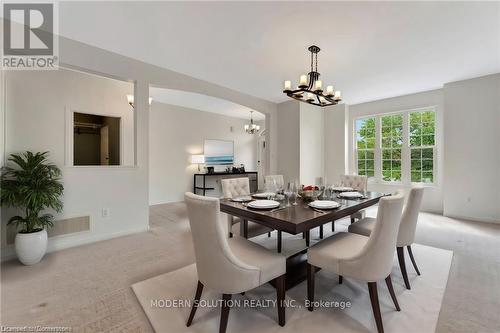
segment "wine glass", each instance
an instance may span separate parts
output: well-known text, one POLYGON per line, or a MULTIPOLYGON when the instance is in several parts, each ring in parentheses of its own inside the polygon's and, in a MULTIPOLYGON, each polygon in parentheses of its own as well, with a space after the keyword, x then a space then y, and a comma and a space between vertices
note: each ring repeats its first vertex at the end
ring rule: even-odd
POLYGON ((294 201, 292 205, 297 205, 298 187, 297 182, 289 182, 288 187, 290 193, 291 191, 291 200, 292 196, 294 201))
POLYGON ((286 200, 286 206, 289 207, 290 207, 290 200, 291 200, 294 193, 293 191, 293 187, 290 182, 289 182, 287 187, 284 192, 284 193, 286 200))

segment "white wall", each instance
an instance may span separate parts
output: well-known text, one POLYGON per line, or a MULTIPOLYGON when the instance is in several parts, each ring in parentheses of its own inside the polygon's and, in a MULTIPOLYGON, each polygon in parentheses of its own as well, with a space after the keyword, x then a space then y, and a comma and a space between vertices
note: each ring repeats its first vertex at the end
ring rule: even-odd
POLYGON ((340 175, 345 174, 347 171, 348 152, 347 147, 347 127, 349 106, 345 104, 339 104, 339 105, 323 108, 324 112, 324 175, 328 184, 335 184, 340 182, 340 175))
MULTIPOLYGON (((436 122, 437 165, 437 169, 435 179, 435 186, 426 186, 424 197, 422 205, 422 210, 432 212, 443 213, 443 165, 444 161, 443 156, 443 93, 441 89, 401 96, 349 106, 348 135, 348 172, 353 174, 356 170, 354 151, 354 122, 356 118, 369 115, 374 115, 393 112, 410 110, 424 107, 435 106, 437 115, 436 122)), ((393 192, 398 189, 407 191, 411 188, 411 184, 409 183, 399 185, 370 182, 368 186, 368 190, 384 192, 393 192)))
POLYGON ((257 135, 249 135, 244 130, 244 126, 249 120, 240 119, 167 104, 153 102, 150 115, 150 147, 149 200, 151 205, 161 203, 183 201, 183 196, 186 191, 192 191, 193 183, 193 174, 198 172, 197 165, 190 164, 190 155, 195 154, 203 154, 204 139, 213 139, 230 140, 234 141, 235 164, 244 164, 247 171, 257 171, 257 135))
POLYGON ((300 184, 315 184, 316 177, 324 177, 324 151, 325 143, 324 130, 325 112, 324 108, 317 107, 309 104, 300 103, 300 184))
POLYGON ((277 173, 284 175, 287 181, 299 181, 300 175, 300 109, 299 102, 292 100, 278 104, 277 120, 278 118, 277 131, 277 173))
POLYGON ((287 180, 296 180, 303 184, 314 184, 317 177, 326 177, 326 181, 330 183, 338 181, 340 175, 345 173, 346 165, 346 121, 348 106, 343 104, 331 107, 321 108, 296 101, 289 101, 278 104, 278 173, 283 174, 287 180))
POLYGON ((500 222, 500 74, 496 74, 469 80, 449 83, 444 86, 445 113, 444 150, 445 154, 444 177, 444 215, 483 221, 500 222))
MULTIPOLYGON (((98 215, 103 204, 111 209, 111 218, 129 221, 118 225, 113 224, 104 229, 95 229, 91 232, 49 240, 49 251, 109 238, 129 232, 148 229, 149 209, 148 189, 149 137, 149 113, 148 98, 150 85, 199 93, 228 100, 261 112, 266 114, 267 144, 270 164, 268 170, 275 173, 276 167, 277 129, 276 104, 224 87, 139 61, 114 53, 59 36, 59 65, 108 77, 135 82, 135 108, 133 113, 135 122, 135 135, 134 139, 135 155, 135 166, 114 171, 107 169, 96 170, 89 168, 78 171, 79 181, 73 190, 66 187, 68 193, 75 191, 70 200, 88 202, 88 209, 98 215), (133 214, 118 215, 119 207, 127 206, 133 214), (105 183, 108 189, 102 195, 95 195, 105 183), (123 230, 133 224, 133 229, 123 230), (127 200, 122 200, 122 195, 127 196, 127 200)), ((13 248, 2 249, 2 260, 13 256, 13 248)), ((59 134, 43 132, 43 136, 61 135, 59 134)), ((2 100, 2 109, 5 109, 5 104, 2 100)), ((27 93, 24 98, 30 98, 27 93)), ((132 39, 129 43, 136 43, 132 39)))
MULTIPOLYGON (((138 194, 134 189, 138 185, 134 180, 134 115, 126 101, 125 95, 133 92, 134 84, 67 70, 56 71, 13 71, 5 73, 6 79, 6 92, 5 103, 6 117, 5 154, 22 152, 27 150, 38 151, 50 151, 49 159, 61 168, 65 190, 63 199, 64 211, 56 215, 56 219, 88 215, 91 219, 91 231, 84 236, 88 238, 98 238, 147 229, 147 223, 137 224, 142 217, 134 206, 138 199, 138 194), (73 132, 72 124, 66 121, 69 110, 87 113, 95 113, 121 117, 123 124, 123 149, 124 159, 132 166, 126 167, 75 167, 65 164, 67 147, 73 132), (110 216, 104 219, 100 211, 104 208, 109 208, 110 216), (129 178, 128 182, 121 181, 129 178), (120 189, 116 190, 119 183, 120 189)), ((68 235, 52 240, 51 247, 58 248, 62 243, 76 242, 82 235, 68 235)), ((3 219, 10 217, 11 210, 3 210, 3 219)), ((5 248, 5 238, 2 243, 5 248)))

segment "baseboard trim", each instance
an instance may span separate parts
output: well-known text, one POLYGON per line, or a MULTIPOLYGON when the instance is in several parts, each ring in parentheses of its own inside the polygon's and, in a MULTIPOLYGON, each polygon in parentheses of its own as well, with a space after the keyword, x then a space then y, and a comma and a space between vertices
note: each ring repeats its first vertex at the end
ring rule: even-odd
POLYGON ((167 204, 183 202, 183 200, 175 200, 171 201, 163 201, 153 202, 149 203, 149 206, 153 206, 158 205, 167 204))
MULTIPOLYGON (((111 239, 141 232, 145 232, 149 230, 149 226, 145 227, 131 229, 117 232, 113 232, 104 234, 95 234, 93 235, 86 232, 86 235, 80 234, 78 238, 72 237, 68 235, 65 235, 61 237, 57 237, 49 238, 48 244, 47 253, 49 253, 65 249, 111 239)), ((14 245, 10 245, 6 247, 1 249, 1 262, 9 260, 16 258, 15 250, 14 245)))
POLYGON ((454 214, 444 214, 443 212, 443 216, 445 216, 451 218, 459 219, 464 220, 476 222, 493 223, 500 224, 500 220, 494 219, 495 218, 483 217, 479 217, 465 216, 454 214))

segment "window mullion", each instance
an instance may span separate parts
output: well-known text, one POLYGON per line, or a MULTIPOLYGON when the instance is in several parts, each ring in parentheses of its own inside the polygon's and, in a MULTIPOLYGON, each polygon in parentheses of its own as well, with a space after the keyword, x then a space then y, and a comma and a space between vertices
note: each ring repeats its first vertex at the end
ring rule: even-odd
POLYGON ((410 164, 411 153, 409 141, 409 112, 405 112, 403 115, 403 141, 401 155, 401 180, 403 184, 411 184, 411 162, 410 164))
POLYGON ((381 144, 381 136, 382 138, 381 131, 381 116, 376 116, 375 127, 375 138, 374 161, 374 177, 377 183, 382 181, 382 167, 381 144))

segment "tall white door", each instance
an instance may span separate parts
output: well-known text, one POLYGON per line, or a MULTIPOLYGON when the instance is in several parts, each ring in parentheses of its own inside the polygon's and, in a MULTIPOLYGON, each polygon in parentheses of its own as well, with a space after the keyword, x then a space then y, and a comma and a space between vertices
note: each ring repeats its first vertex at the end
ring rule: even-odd
POLYGON ((103 165, 109 165, 109 127, 107 126, 103 126, 100 130, 100 164, 103 165))

